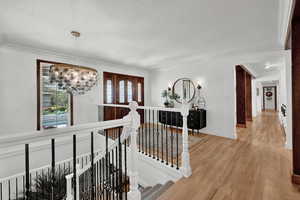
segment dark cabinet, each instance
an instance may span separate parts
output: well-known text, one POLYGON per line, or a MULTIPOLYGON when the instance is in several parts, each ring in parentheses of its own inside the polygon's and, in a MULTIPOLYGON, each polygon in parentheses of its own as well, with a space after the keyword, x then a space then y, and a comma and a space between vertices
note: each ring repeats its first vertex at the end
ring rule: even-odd
MULTIPOLYGON (((198 110, 190 110, 189 113, 187 121, 188 127, 189 129, 193 129, 198 130, 203 128, 206 127, 206 110, 202 109, 198 110)), ((183 121, 182 122, 182 117, 180 112, 164 111, 159 111, 159 122, 163 124, 180 127, 182 127, 183 121)))

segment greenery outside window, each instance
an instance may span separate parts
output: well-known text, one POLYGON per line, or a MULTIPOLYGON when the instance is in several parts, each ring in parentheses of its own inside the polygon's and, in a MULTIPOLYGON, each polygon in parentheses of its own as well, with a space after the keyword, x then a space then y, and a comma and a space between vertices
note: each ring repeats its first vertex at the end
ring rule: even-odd
POLYGON ((49 72, 50 66, 55 62, 43 61, 38 60, 38 102, 38 130, 54 128, 59 128, 68 126, 73 124, 72 101, 72 96, 64 90, 59 89, 56 83, 50 83, 49 72))

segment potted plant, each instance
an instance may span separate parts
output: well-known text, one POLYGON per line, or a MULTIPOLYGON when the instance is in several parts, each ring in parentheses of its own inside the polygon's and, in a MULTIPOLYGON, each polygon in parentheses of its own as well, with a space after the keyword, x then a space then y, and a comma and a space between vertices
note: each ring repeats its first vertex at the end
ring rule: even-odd
POLYGON ((161 95, 164 99, 165 97, 164 106, 167 107, 173 108, 174 106, 174 100, 180 98, 180 96, 179 95, 175 93, 173 94, 170 87, 169 89, 168 87, 168 90, 163 90, 161 95))

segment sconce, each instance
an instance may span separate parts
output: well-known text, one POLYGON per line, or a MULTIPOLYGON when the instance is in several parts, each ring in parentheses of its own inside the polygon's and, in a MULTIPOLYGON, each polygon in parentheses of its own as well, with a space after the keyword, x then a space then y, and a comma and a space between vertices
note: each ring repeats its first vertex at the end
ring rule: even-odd
POLYGON ((198 82, 197 87, 197 89, 200 90, 202 88, 200 84, 198 82))

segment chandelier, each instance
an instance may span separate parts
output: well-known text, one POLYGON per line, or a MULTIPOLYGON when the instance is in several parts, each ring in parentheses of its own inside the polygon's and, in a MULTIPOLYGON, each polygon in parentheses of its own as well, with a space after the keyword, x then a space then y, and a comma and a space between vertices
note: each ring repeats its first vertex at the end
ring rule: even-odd
POLYGON ((85 67, 66 64, 55 64, 50 67, 50 82, 53 83, 57 83, 58 88, 66 91, 74 95, 81 95, 91 90, 92 87, 96 85, 98 78, 98 74, 96 70, 91 68, 85 67))

